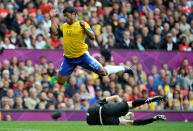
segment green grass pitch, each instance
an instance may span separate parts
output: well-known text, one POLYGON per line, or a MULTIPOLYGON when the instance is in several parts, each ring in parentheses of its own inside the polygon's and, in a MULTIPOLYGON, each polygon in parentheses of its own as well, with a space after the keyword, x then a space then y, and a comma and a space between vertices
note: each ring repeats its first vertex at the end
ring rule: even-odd
POLYGON ((151 124, 144 126, 89 126, 85 123, 87 122, 68 122, 54 121, 50 122, 46 121, 42 122, 43 121, 29 122, 25 122, 21 121, 15 122, 14 121, 10 122, 5 122, 1 121, 0 124, 0 131, 193 131, 193 122, 155 122, 151 124))

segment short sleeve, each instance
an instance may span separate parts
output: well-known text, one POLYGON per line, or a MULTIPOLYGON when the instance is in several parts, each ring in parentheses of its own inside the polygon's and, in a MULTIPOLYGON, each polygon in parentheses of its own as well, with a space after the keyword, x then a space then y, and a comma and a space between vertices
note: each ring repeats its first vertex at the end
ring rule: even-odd
POLYGON ((89 31, 93 31, 92 30, 90 26, 86 21, 85 24, 86 29, 88 29, 89 31))
POLYGON ((107 103, 106 99, 103 99, 96 102, 101 105, 107 104, 107 103))

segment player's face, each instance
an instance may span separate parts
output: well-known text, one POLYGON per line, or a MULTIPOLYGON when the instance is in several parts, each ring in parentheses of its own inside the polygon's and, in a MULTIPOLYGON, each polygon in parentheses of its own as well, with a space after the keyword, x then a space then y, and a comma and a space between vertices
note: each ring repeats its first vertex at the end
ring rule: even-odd
POLYGON ((73 22, 73 13, 66 12, 65 14, 64 12, 64 17, 66 21, 68 24, 72 24, 73 22))

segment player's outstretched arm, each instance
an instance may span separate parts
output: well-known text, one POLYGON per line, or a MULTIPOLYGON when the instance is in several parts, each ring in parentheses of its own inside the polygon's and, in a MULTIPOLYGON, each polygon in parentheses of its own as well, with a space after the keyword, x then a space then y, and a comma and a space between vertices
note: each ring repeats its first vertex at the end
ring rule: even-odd
POLYGON ((57 36, 58 34, 58 26, 55 20, 55 17, 57 13, 57 10, 53 8, 50 10, 51 24, 51 28, 53 35, 57 36))
POLYGON ((80 21, 80 25, 84 30, 87 36, 92 40, 96 39, 95 38, 95 35, 93 31, 86 28, 85 26, 85 22, 84 21, 80 21))
POLYGON ((108 103, 119 102, 121 101, 119 96, 118 95, 114 95, 114 96, 107 97, 106 100, 108 103))

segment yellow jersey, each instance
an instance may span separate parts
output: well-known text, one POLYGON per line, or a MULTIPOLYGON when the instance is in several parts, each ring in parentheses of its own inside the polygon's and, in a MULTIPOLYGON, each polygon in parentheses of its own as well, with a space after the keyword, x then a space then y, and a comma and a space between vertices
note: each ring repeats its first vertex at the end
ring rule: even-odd
MULTIPOLYGON (((66 23, 60 26, 59 30, 59 34, 61 30, 61 32, 63 37, 64 51, 64 55, 68 58, 77 58, 84 54, 87 50, 88 49, 88 45, 85 43, 86 33, 85 33, 83 28, 80 25, 79 21, 76 22, 70 25, 66 23)), ((90 31, 92 31, 89 25, 85 21, 85 27, 90 31)))

